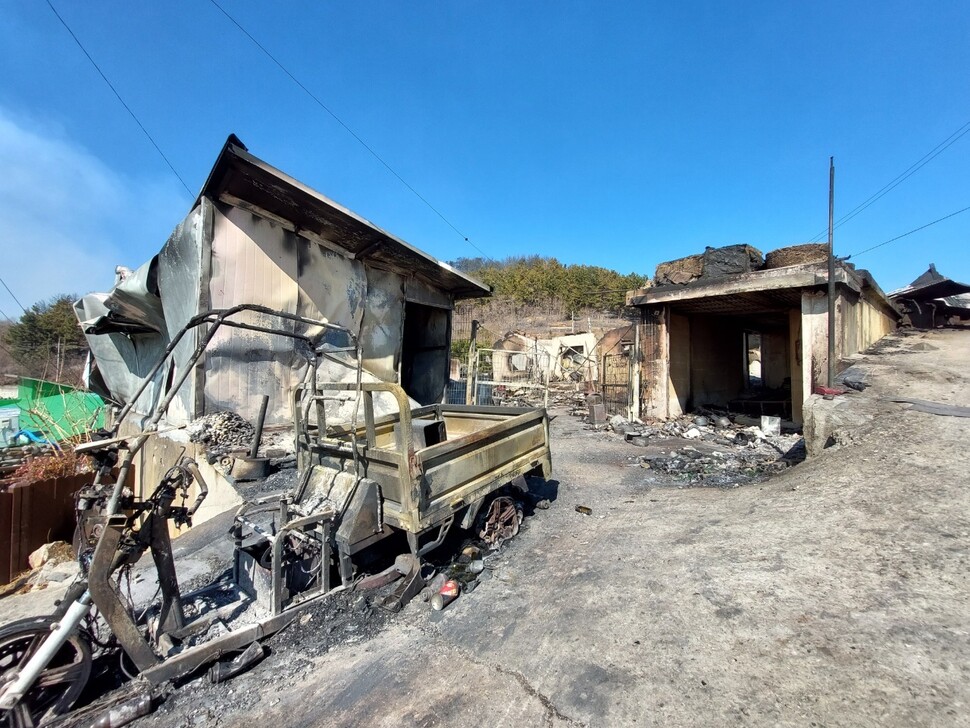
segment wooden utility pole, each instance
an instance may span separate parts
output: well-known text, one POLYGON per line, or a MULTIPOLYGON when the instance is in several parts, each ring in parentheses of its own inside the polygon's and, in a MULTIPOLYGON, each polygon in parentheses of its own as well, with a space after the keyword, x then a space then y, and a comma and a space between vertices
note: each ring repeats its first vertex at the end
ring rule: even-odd
POLYGON ((836 332, 835 313, 835 259, 833 246, 834 190, 834 182, 835 176, 834 157, 830 157, 829 194, 828 241, 828 350, 827 385, 830 389, 834 386, 835 372, 835 355, 836 350, 835 343, 836 332))

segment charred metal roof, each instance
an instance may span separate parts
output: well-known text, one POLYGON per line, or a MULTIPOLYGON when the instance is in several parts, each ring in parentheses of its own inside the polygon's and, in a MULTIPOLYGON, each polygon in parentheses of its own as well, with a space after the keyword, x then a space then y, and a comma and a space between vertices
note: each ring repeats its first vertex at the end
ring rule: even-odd
POLYGON ((907 286, 890 292, 889 297, 894 300, 903 299, 929 300, 946 298, 959 296, 970 292, 970 285, 957 282, 938 273, 934 265, 930 264, 929 269, 907 286))
POLYGON ((244 144, 234 135, 229 136, 201 191, 199 196, 239 207, 268 218, 305 237, 348 258, 371 261, 405 275, 412 274, 460 299, 489 296, 491 291, 489 287, 412 246, 249 153, 244 144))
MULTIPOLYGON (((828 281, 826 264, 811 263, 698 280, 686 284, 657 286, 627 292, 627 305, 638 306, 669 305, 674 310, 685 313, 739 315, 770 313, 800 307, 802 292, 806 290, 825 291, 828 281)), ((866 270, 854 270, 840 263, 836 267, 836 284, 860 294, 865 289, 871 290, 887 309, 895 312, 887 298, 866 270)))

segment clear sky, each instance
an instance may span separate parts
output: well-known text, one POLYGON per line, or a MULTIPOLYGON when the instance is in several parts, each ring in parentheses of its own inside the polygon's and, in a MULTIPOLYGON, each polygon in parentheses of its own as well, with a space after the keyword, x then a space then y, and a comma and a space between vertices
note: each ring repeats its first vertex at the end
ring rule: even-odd
MULTIPOLYGON (((522 2, 463 0, 352 2, 219 0, 230 13, 457 228, 491 258, 534 253, 650 275, 657 263, 715 246, 745 242, 765 250, 810 240, 826 229, 829 155, 836 158, 836 219, 852 209, 970 121, 970 5, 964 0, 866 2, 522 2)), ((441 260, 480 255, 313 102, 207 0, 155 3, 51 0, 194 192, 189 196, 44 2, 0 1, 0 274, 24 305, 58 293, 107 289, 117 263, 136 267, 155 253, 188 210, 228 133, 235 132, 255 154, 441 260)), ((970 132, 895 189, 835 232, 837 254, 851 254, 970 205, 970 132)), ((909 283, 933 261, 942 273, 970 283, 970 211, 855 259, 887 290, 909 283)), ((0 288, 0 311, 16 316, 18 305, 0 288)))

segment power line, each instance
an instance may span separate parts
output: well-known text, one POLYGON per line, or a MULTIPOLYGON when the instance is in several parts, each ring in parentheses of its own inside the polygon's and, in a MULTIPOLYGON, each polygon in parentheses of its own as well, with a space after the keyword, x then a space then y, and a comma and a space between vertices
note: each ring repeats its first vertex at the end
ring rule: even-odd
POLYGON ((26 315, 27 310, 11 290, 4 280, 0 276, 0 282, 4 287, 13 299, 24 312, 26 315))
POLYGON ((1 349, 7 353, 10 357, 16 360, 16 355, 9 349, 5 346, 1 344, 0 345, 0 349, 1 349))
POLYGON ((330 108, 325 104, 298 79, 265 47, 228 12, 215 0, 208 0, 217 9, 287 76, 342 127, 365 149, 408 189, 474 249, 490 260, 490 256, 472 241, 396 171, 368 144, 330 108))
MULTIPOLYGON (((838 220, 834 227, 837 228, 849 221, 914 174, 965 135, 970 132, 970 121, 968 121, 900 174, 875 193, 838 220)), ((827 234, 827 228, 812 238, 811 242, 817 242, 827 234)))
POLYGON ((933 221, 920 226, 900 235, 854 254, 842 258, 842 260, 848 260, 893 242, 950 218, 967 211, 970 210, 970 205, 933 221))
POLYGON ((50 0, 45 0, 54 14, 73 39, 80 49, 97 71, 104 81, 150 142, 172 172, 178 179, 190 197, 194 195, 186 183, 151 135, 95 61, 72 30, 54 7, 50 0))

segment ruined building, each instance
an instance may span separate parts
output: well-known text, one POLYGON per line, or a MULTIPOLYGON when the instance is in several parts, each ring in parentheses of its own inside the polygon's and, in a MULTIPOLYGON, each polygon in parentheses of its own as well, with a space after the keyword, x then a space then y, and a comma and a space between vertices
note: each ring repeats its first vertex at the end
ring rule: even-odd
MULTIPOLYGON (((750 415, 777 415, 801 424, 803 402, 826 378, 828 356, 827 299, 827 266, 824 245, 795 246, 770 253, 763 259, 758 250, 744 245, 716 249, 658 266, 653 287, 628 292, 627 304, 641 309, 642 324, 638 413, 642 417, 668 418, 710 405, 750 415)), ((836 357, 841 358, 860 352, 894 329, 900 316, 868 272, 839 262, 836 266, 836 357)))

